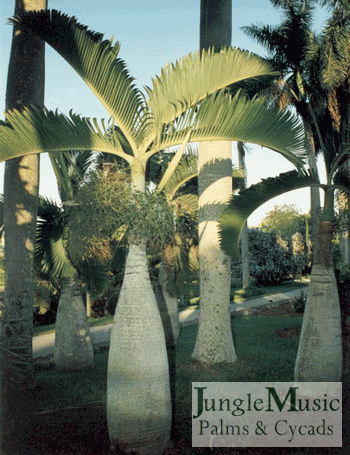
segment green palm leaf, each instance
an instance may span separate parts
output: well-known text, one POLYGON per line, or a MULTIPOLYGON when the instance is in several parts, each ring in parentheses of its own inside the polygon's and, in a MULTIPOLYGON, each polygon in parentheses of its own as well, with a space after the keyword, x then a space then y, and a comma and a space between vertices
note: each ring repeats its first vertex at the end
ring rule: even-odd
POLYGON ((258 144, 269 148, 278 152, 299 168, 302 164, 302 157, 306 156, 303 126, 295 115, 289 111, 278 111, 268 106, 264 99, 258 98, 249 99, 239 92, 232 98, 223 92, 217 95, 209 96, 200 103, 199 107, 190 109, 176 122, 163 128, 163 134, 160 138, 161 146, 165 148, 175 145, 184 138, 189 129, 193 130, 189 141, 194 142, 216 140, 239 141, 258 144))
POLYGON ((297 172, 296 170, 281 174, 277 177, 265 179, 258 183, 249 187, 248 189, 237 195, 233 195, 223 212, 220 219, 220 226, 221 248, 228 254, 235 258, 239 258, 239 239, 241 231, 248 217, 261 205, 277 196, 293 190, 311 186, 320 186, 318 179, 310 173, 305 171, 297 172))
POLYGON ((49 158, 57 180, 60 197, 62 202, 73 200, 76 191, 83 180, 93 162, 95 156, 93 152, 87 151, 68 151, 64 152, 53 152, 49 153, 49 158))
POLYGON ((7 159, 33 153, 77 150, 86 150, 103 151, 121 156, 126 160, 130 159, 130 155, 128 155, 124 152, 118 139, 113 133, 107 135, 107 129, 102 119, 100 126, 96 119, 91 119, 78 116, 71 112, 69 117, 59 113, 41 109, 34 107, 28 107, 21 111, 12 110, 5 114, 6 122, 0 122, 0 160, 3 161, 7 159))
POLYGON ((149 97, 148 104, 151 111, 154 115, 156 128, 163 124, 167 124, 183 113, 189 105, 194 105, 208 95, 234 84, 236 88, 249 86, 259 80, 264 79, 271 80, 278 75, 272 66, 257 55, 236 49, 226 48, 217 53, 213 50, 198 52, 185 56, 174 64, 169 64, 163 68, 159 77, 153 79, 151 88, 146 88, 149 97))
POLYGON ((66 223, 63 211, 56 203, 46 198, 39 197, 39 199, 35 257, 41 271, 45 276, 59 278, 71 278, 77 276, 77 271, 72 264, 67 255, 65 246, 66 242, 66 231, 65 227, 66 223))
POLYGON ((182 213, 188 214, 193 218, 197 218, 198 206, 198 196, 195 194, 184 194, 179 196, 173 201, 177 204, 179 214, 184 214, 182 213))
POLYGON ((26 13, 9 20, 13 23, 30 30, 36 34, 57 51, 72 67, 80 76, 98 98, 122 131, 133 149, 136 149, 138 132, 143 120, 145 105, 142 93, 134 86, 133 80, 125 66, 125 62, 117 57, 120 47, 119 43, 112 44, 112 41, 104 40, 102 34, 93 32, 77 22, 75 17, 71 18, 55 10, 26 13))
POLYGON ((183 185, 189 180, 197 176, 198 172, 197 165, 198 167, 198 150, 197 146, 189 144, 186 148, 185 152, 175 170, 172 174, 171 178, 164 187, 163 191, 165 192, 169 200, 172 200, 179 189, 183 185))

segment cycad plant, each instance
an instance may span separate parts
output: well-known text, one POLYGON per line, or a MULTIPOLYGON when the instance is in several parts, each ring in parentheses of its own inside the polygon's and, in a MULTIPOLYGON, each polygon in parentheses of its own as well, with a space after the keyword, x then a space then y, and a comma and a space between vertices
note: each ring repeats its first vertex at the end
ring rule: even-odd
MULTIPOLYGON (((35 108, 6 112, 6 121, 0 125, 0 158, 4 160, 17 156, 46 151, 73 150, 92 150, 117 154, 128 163, 131 171, 131 186, 136 201, 137 195, 145 193, 145 173, 148 160, 160 150, 173 146, 181 146, 169 166, 166 178, 174 170, 188 142, 211 140, 239 140, 257 143, 276 150, 298 166, 302 163, 297 154, 303 153, 303 128, 291 112, 277 112, 261 99, 248 99, 238 91, 234 96, 229 96, 223 89, 230 85, 248 85, 262 79, 272 79, 276 74, 272 67, 255 55, 230 48, 215 54, 211 51, 191 54, 172 64, 166 66, 145 93, 136 88, 124 62, 118 57, 119 45, 103 39, 103 34, 91 32, 76 20, 56 11, 48 11, 16 17, 13 21, 44 39, 71 65, 102 103, 111 117, 110 122, 91 120, 71 113, 69 118, 60 113, 35 108)), ((126 452, 160 453, 169 440, 171 418, 169 380, 164 334, 147 268, 146 243, 142 232, 135 232, 129 239, 129 251, 126 262, 125 274, 112 329, 108 370, 107 415, 110 439, 113 446, 119 445, 126 452)))

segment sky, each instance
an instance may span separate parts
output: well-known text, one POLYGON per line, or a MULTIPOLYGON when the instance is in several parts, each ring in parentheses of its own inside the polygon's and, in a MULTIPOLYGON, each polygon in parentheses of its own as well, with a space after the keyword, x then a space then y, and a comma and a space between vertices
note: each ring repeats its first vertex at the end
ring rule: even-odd
MULTIPOLYGON (((107 39, 113 37, 122 44, 119 56, 125 60, 128 68, 140 89, 150 84, 153 77, 158 74, 164 65, 198 49, 199 41, 200 0, 179 0, 175 2, 130 0, 126 2, 118 0, 48 0, 48 7, 77 17, 79 22, 89 26, 92 30, 104 33, 107 39)), ((67 115, 71 108, 75 113, 90 117, 105 118, 108 114, 95 96, 64 60, 48 46, 46 46, 46 77, 45 104, 48 109, 61 111, 67 115)), ((273 8, 269 0, 232 0, 233 10, 233 19, 232 45, 265 56, 264 50, 251 39, 244 35, 240 27, 253 24, 267 24, 276 25, 281 22, 281 14, 277 9, 273 8)), ((248 145, 249 149, 246 159, 248 174, 248 185, 256 183, 262 178, 278 175, 293 168, 286 160, 279 155, 261 147, 248 145)), ((12 27, 8 25, 6 19, 13 16, 15 0, 1 0, 0 13, 0 69, 0 118, 3 118, 5 106, 6 81, 12 33, 12 27)), ((293 203, 304 212, 308 212, 310 203, 309 189, 289 193, 283 197, 276 198, 259 209, 249 218, 249 226, 256 226, 267 211, 277 204, 293 203)), ((40 193, 59 201, 56 182, 47 157, 44 153, 41 159, 40 193)), ((327 15, 326 11, 319 9, 315 16, 315 30, 319 31, 327 15)), ((3 187, 3 173, 4 165, 0 163, 0 193, 3 187)), ((237 152, 233 147, 233 164, 237 164, 237 152)))

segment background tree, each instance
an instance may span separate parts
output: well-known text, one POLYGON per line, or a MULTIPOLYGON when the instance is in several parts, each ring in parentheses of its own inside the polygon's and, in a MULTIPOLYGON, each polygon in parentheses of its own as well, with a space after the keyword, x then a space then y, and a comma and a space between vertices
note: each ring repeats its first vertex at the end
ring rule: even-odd
POLYGON ((281 205, 275 205, 273 209, 268 212, 259 224, 259 228, 267 232, 272 232, 280 236, 285 240, 289 240, 294 233, 301 232, 304 236, 307 235, 308 229, 309 215, 301 213, 301 211, 293 204, 283 204, 281 205))
MULTIPOLYGON (((0 158, 5 159, 38 151, 85 150, 102 151, 117 154, 129 164, 131 171, 131 191, 136 204, 144 201, 146 186, 146 164, 152 156, 165 148, 180 146, 163 178, 168 179, 180 160, 188 142, 198 142, 210 140, 246 140, 266 146, 278 151, 297 166, 302 162, 295 153, 302 153, 302 129, 293 114, 277 112, 260 99, 250 100, 239 92, 234 96, 228 96, 223 89, 229 85, 247 83, 252 80, 270 80, 274 74, 266 63, 254 55, 230 48, 217 53, 206 52, 191 54, 175 64, 165 67, 144 96, 134 85, 123 61, 117 57, 119 46, 103 39, 103 35, 89 31, 75 20, 55 11, 48 13, 28 14, 13 21, 31 29, 56 49, 73 67, 99 98, 112 117, 115 127, 107 129, 104 122, 93 121, 71 114, 69 119, 61 114, 39 109, 27 109, 22 113, 13 111, 6 114, 6 122, 0 126, 0 158)), ((145 231, 132 230, 128 239, 129 247, 123 283, 113 324, 109 355, 107 405, 109 433, 112 445, 119 445, 129 453, 142 441, 142 452, 160 453, 169 440, 171 410, 168 368, 163 328, 150 280, 147 264, 145 231)))
MULTIPOLYGON (((314 175, 318 174, 316 156, 316 151, 318 147, 318 141, 312 115, 313 111, 318 107, 319 97, 315 98, 315 90, 310 72, 310 65, 308 65, 306 55, 314 38, 314 34, 312 30, 312 23, 315 0, 270 0, 275 7, 283 11, 283 22, 277 26, 263 25, 265 26, 254 25, 242 27, 243 31, 248 35, 256 39, 267 51, 271 60, 282 73, 282 77, 269 89, 269 96, 282 110, 289 105, 293 105, 303 120, 306 134, 306 147, 308 151, 308 164, 314 175)), ((320 194, 318 188, 311 188, 311 211, 310 234, 311 241, 315 243, 320 213, 320 194)))
POLYGON ((302 330, 295 368, 295 379, 303 381, 319 380, 326 381, 340 381, 342 371, 341 319, 337 286, 331 252, 331 245, 335 227, 335 192, 337 187, 347 194, 349 189, 347 177, 344 180, 344 165, 349 157, 349 87, 350 65, 349 50, 350 28, 350 9, 347 1, 332 2, 331 15, 323 31, 310 47, 309 62, 314 74, 314 83, 324 101, 321 112, 315 112, 314 122, 318 127, 317 131, 325 162, 327 185, 315 252, 315 257, 303 321, 302 330), (329 320, 327 327, 325 320, 329 320))
MULTIPOLYGON (((31 402, 34 386, 34 373, 32 355, 34 282, 33 266, 39 178, 39 156, 34 154, 8 161, 5 165, 4 188, 4 228, 6 233, 5 252, 5 267, 6 271, 4 303, 2 310, 1 332, 1 388, 0 441, 0 452, 6 454, 11 454, 16 451, 15 447, 23 435, 25 426, 31 413, 31 402)), ((6 110, 21 109, 31 104, 43 106, 45 77, 44 58, 44 43, 28 31, 20 31, 16 24, 13 31, 11 51, 8 71, 6 95, 6 110)), ((15 0, 15 14, 19 15, 24 12, 41 10, 47 7, 47 0, 15 0)))
POLYGON ((302 381, 339 381, 342 373, 342 352, 341 321, 338 295, 331 255, 331 243, 334 225, 331 220, 334 186, 333 180, 337 172, 337 158, 333 165, 331 173, 328 177, 328 185, 322 185, 318 182, 318 178, 305 172, 299 173, 295 171, 283 174, 275 178, 270 178, 250 187, 244 192, 231 198, 228 208, 224 211, 220 221, 223 249, 234 257, 238 257, 238 243, 241 230, 245 221, 259 206, 277 196, 292 190, 310 186, 319 186, 325 191, 325 204, 316 244, 316 248, 305 310, 302 331, 295 368, 295 381, 302 381))

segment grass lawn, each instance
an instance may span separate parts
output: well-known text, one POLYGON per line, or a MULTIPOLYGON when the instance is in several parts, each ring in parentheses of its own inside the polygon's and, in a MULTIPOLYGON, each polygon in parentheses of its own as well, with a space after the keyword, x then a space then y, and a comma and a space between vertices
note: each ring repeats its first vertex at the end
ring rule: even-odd
MULTIPOLYGON (((191 381, 243 382, 264 381, 292 381, 294 364, 298 345, 298 338, 280 338, 275 331, 287 328, 301 326, 302 317, 240 316, 231 319, 234 328, 236 348, 239 359, 233 366, 223 365, 207 368, 191 361, 191 354, 194 348, 197 326, 193 325, 182 328, 176 355, 176 364, 172 360, 172 352, 169 357, 173 376, 175 372, 175 410, 173 430, 173 446, 167 450, 165 455, 220 454, 287 454, 291 453, 320 454, 346 454, 340 449, 315 448, 295 449, 281 449, 238 448, 234 451, 230 448, 211 449, 191 448, 191 381)), ((32 434, 29 444, 30 448, 24 453, 43 455, 73 455, 82 454, 107 455, 109 446, 105 412, 106 392, 107 350, 96 354, 94 367, 79 373, 59 373, 53 369, 36 371, 36 380, 39 386, 36 399, 36 414, 33 420, 33 430, 27 434, 32 434)), ((344 379, 344 384, 349 384, 348 373, 344 379)))
MULTIPOLYGON (((280 286, 258 287, 254 287, 250 289, 246 290, 240 289, 232 290, 233 299, 235 303, 241 303, 248 299, 253 298, 257 296, 265 296, 291 291, 300 288, 304 287, 308 284, 308 280, 300 281, 296 280, 294 281, 287 281, 283 282, 280 286)), ((91 327, 99 325, 106 325, 113 322, 113 316, 108 316, 100 318, 89 318, 88 322, 91 327)), ((38 326, 34 327, 34 336, 53 332, 55 329, 55 324, 48 324, 50 325, 38 326)), ((191 308, 197 308, 199 305, 192 305, 191 308)), ((179 308, 182 310, 189 307, 187 306, 183 308, 179 308)))
MULTIPOLYGON (((88 319, 88 323, 90 327, 97 326, 101 326, 109 324, 113 322, 113 317, 114 316, 110 315, 108 316, 97 318, 90 318, 88 319)), ((53 332, 55 331, 55 324, 47 324, 49 325, 38 326, 34 327, 33 332, 34 332, 34 336, 41 335, 53 332)))

